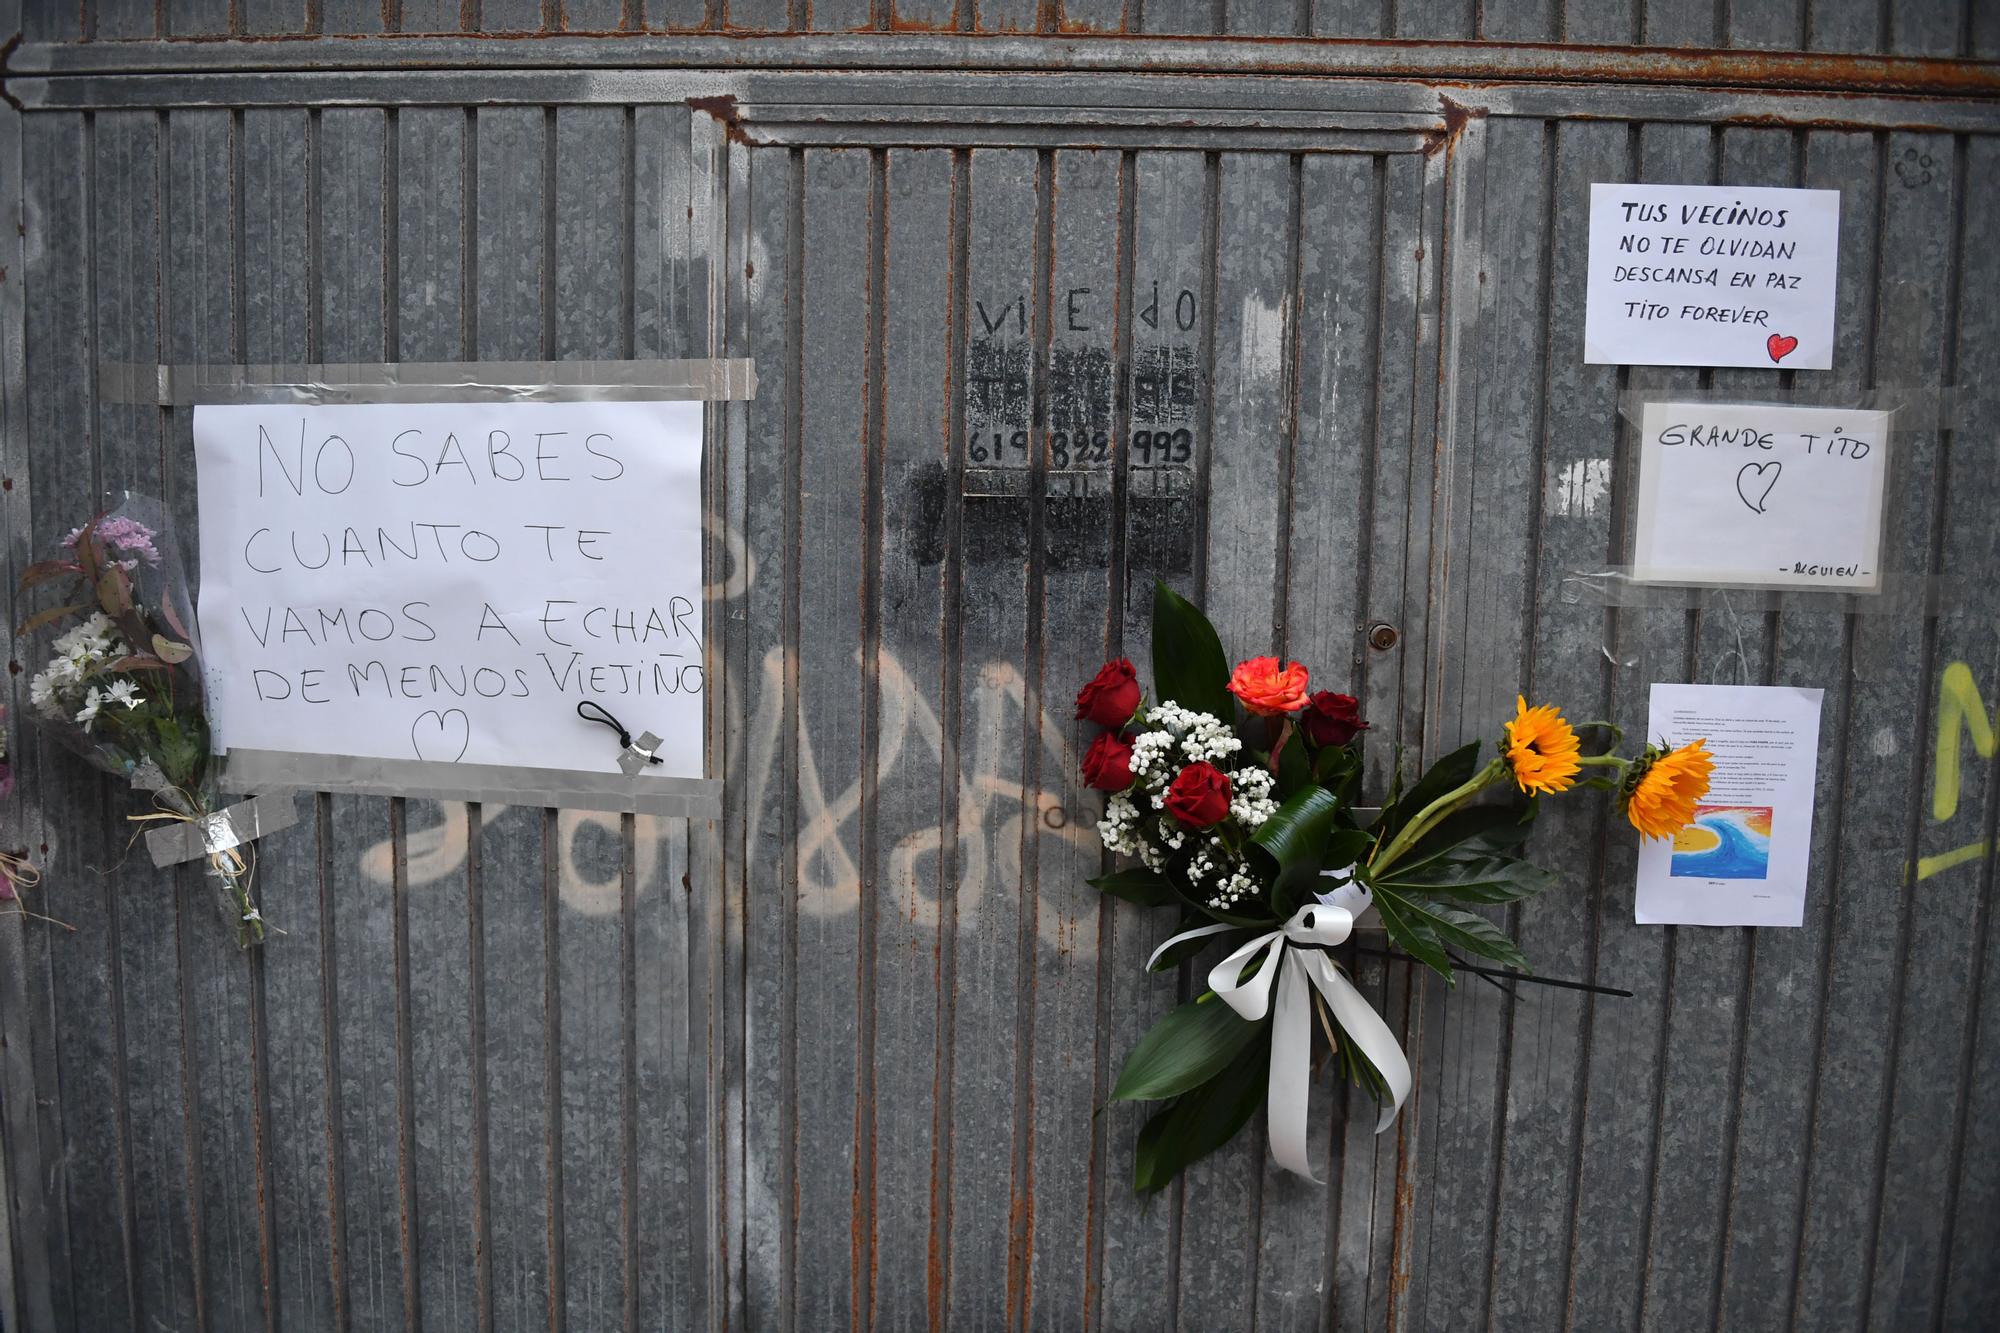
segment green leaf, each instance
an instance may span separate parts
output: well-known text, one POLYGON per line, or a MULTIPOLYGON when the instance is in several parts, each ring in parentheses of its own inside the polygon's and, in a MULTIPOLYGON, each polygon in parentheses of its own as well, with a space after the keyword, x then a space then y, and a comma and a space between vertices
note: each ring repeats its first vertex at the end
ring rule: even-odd
POLYGON ((1477 770, 1480 742, 1475 740, 1441 758, 1403 795, 1384 809, 1375 826, 1383 835, 1385 841, 1436 800, 1469 781, 1477 770))
POLYGON ((175 608, 176 595, 172 589, 164 591, 159 601, 159 610, 171 629, 184 640, 191 642, 193 637, 182 622, 175 608))
POLYGON ((1306 738, 1287 720, 1282 729, 1275 772, 1277 792, 1294 793, 1313 783, 1312 765, 1307 750, 1306 738))
POLYGON ((1360 758, 1351 746, 1332 746, 1319 751, 1313 764, 1313 777, 1322 785, 1340 795, 1344 795, 1346 789, 1360 773, 1360 758))
POLYGON ((1531 823, 1534 806, 1529 802, 1524 816, 1520 803, 1483 804, 1451 812, 1413 846, 1400 855, 1387 878, 1392 882, 1416 875, 1434 863, 1451 859, 1463 860, 1502 855, 1525 840, 1532 831, 1531 823))
POLYGON ((1181 1170, 1232 1140, 1264 1101, 1267 1088, 1268 1039, 1249 1043, 1219 1075, 1183 1096, 1149 1119, 1139 1135, 1135 1157, 1134 1187, 1141 1195, 1154 1193, 1168 1185, 1181 1170))
POLYGON ((1159 701, 1171 700, 1190 710, 1209 712, 1232 726, 1235 718, 1234 699, 1226 689, 1231 670, 1215 630, 1199 608, 1177 594, 1163 582, 1156 582, 1152 644, 1155 691, 1159 701))
POLYGON ((1374 841, 1372 834, 1363 830, 1348 828, 1337 828, 1329 835, 1323 855, 1322 869, 1339 870, 1351 865, 1357 865, 1365 858, 1374 841))
POLYGON ((1377 912, 1392 943, 1436 971, 1449 982, 1454 980, 1454 974, 1443 944, 1434 930, 1416 915, 1402 895, 1383 885, 1374 889, 1373 899, 1377 912))
POLYGON ((17 633, 27 635, 67 617, 84 611, 89 608, 81 604, 76 604, 47 609, 30 616, 18 626, 17 633))
MULTIPOLYGON (((1447 948, 1453 947, 1488 958, 1523 971, 1532 971, 1530 964, 1511 939, 1490 921, 1473 913, 1437 904, 1420 895, 1396 894, 1399 909, 1413 922, 1427 929, 1447 948)), ((1378 894, 1378 905, 1385 895, 1378 894)))
POLYGON ((1380 882, 1397 892, 1412 892, 1484 904, 1499 904, 1523 900, 1554 886, 1558 878, 1552 873, 1519 858, 1500 856, 1478 856, 1463 858, 1440 858, 1407 870, 1399 864, 1380 882))
POLYGON ((152 645, 157 656, 165 662, 177 664, 185 661, 192 656, 193 649, 187 644, 168 639, 163 635, 157 633, 152 636, 152 645))
POLYGON ((51 559, 32 563, 20 576, 19 585, 24 590, 56 578, 79 575, 81 566, 72 561, 51 559))
POLYGON ((1159 1022, 1139 1041, 1125 1062, 1111 1096, 1112 1100, 1157 1100, 1177 1096, 1199 1086, 1221 1071, 1263 1026, 1242 1020, 1228 1005, 1212 995, 1179 1006, 1159 1022))
POLYGON ((1161 906, 1179 902, 1179 895, 1173 883, 1159 872, 1143 867, 1131 867, 1088 879, 1087 883, 1105 893, 1142 906, 1161 906))
POLYGON ((149 655, 137 654, 118 659, 110 663, 104 670, 114 673, 140 671, 168 671, 172 669, 169 664, 149 655))
POLYGON ((132 587, 129 577, 124 570, 114 565, 106 567, 95 585, 99 603, 106 615, 115 619, 133 609, 132 587))
POLYGON ((1253 833, 1252 842, 1268 851, 1278 863, 1280 885, 1291 886, 1318 874, 1330 834, 1343 807, 1334 795, 1321 786, 1310 785, 1293 794, 1253 833))

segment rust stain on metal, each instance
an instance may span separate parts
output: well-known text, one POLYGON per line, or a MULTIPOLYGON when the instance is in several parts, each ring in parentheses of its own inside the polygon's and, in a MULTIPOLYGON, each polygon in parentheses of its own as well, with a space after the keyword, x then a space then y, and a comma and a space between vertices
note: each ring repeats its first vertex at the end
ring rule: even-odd
POLYGON ((8 67, 16 50, 23 43, 23 34, 17 31, 7 39, 4 45, 0 45, 0 100, 18 113, 25 110, 22 104, 7 88, 8 67))
POLYGON ((1429 137, 1422 154, 1427 158, 1435 156, 1441 150, 1448 153, 1453 150, 1468 125, 1475 120, 1484 119, 1488 113, 1485 108, 1471 108, 1444 95, 1440 100, 1444 124, 1442 131, 1429 137))
POLYGON ((922 18, 905 18, 892 13, 887 24, 887 32, 902 34, 933 34, 952 35, 960 32, 955 20, 935 21, 922 18))
MULTIPOLYGON (((926 1270, 927 1308, 932 1328, 944 1328, 945 1308, 945 1262, 940 1242, 942 1230, 937 1224, 941 1206, 940 1173, 942 1162, 942 1134, 934 1119, 932 1143, 929 1198, 932 1221, 927 1242, 926 1270)), ((940 1081, 934 1073, 933 1104, 939 1105, 940 1081)), ((934 1070, 941 1067, 934 1064, 934 1070)))
MULTIPOLYGON (((1132 48, 1132 57, 1093 64, 1095 70, 1171 71, 1184 76, 1267 72, 1413 79, 1435 83, 1590 82, 1957 97, 2000 97, 2000 62, 1925 57, 1712 48, 1661 49, 1638 46, 1362 38, 1282 38, 1197 34, 1149 34, 1143 39, 1066 17, 1046 25, 1047 30, 960 30, 948 23, 892 16, 884 29, 854 29, 852 36, 925 38, 956 48, 975 45, 983 38, 1040 38, 1051 47, 1045 66, 1060 63, 1063 42, 1076 36, 1132 48), (1268 58, 1205 72, 1160 59, 1160 53, 1199 46, 1268 53, 1268 58)), ((338 41, 384 45, 415 36, 447 36, 466 42, 516 42, 558 35, 613 46, 623 42, 657 40, 660 35, 631 29, 556 33, 534 30, 483 32, 465 30, 435 34, 206 34, 164 39, 171 44, 244 46, 338 41)), ((828 36, 824 33, 757 30, 732 25, 726 21, 685 30, 753 44, 828 36)), ((918 50, 905 65, 936 68, 965 58, 918 50)))
MULTIPOLYGON (((1034 1222, 1032 1137, 1028 1149, 1027 1180, 1024 1188, 1016 1193, 1010 1211, 1010 1228, 1014 1241, 1008 1267, 1006 1305, 1009 1324, 1024 1318, 1030 1302, 1034 1222)), ((1032 1098, 1029 1114, 1032 1119, 1032 1098)))
POLYGON ((747 146, 757 146, 757 141, 751 138, 745 130, 739 113, 737 99, 728 93, 687 99, 686 104, 691 110, 712 116, 722 125, 725 135, 733 142, 747 146))

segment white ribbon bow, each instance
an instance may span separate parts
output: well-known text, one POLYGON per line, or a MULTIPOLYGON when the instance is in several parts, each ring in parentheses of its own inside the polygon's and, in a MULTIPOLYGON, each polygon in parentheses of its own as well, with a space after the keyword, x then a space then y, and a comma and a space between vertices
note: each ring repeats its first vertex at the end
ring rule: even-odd
MULTIPOLYGON (((1320 949, 1300 946, 1332 946, 1347 940, 1356 914, 1366 906, 1366 889, 1350 883, 1295 912, 1283 927, 1252 939, 1216 965, 1207 976, 1210 988, 1246 1021, 1259 1022, 1268 1014, 1274 981, 1278 990, 1268 1073, 1268 1125, 1273 1157, 1282 1168, 1319 1183, 1308 1162, 1306 1135, 1310 1082, 1311 1022, 1309 984, 1320 992, 1342 1029, 1381 1074, 1392 1096, 1378 1123, 1377 1134, 1392 1125, 1410 1091, 1411 1079, 1407 1058, 1395 1036, 1368 1002, 1320 949), (1246 981, 1241 977, 1246 963, 1261 951, 1265 958, 1246 981)), ((1158 947, 1147 966, 1175 944, 1237 928, 1219 923, 1176 934, 1158 947)))

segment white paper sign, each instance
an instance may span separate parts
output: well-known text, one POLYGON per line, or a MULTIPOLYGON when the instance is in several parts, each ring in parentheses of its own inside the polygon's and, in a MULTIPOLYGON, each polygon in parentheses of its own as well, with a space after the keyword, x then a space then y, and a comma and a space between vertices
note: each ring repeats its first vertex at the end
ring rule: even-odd
POLYGON ((620 747, 615 733, 576 716, 579 701, 596 700, 637 735, 650 730, 666 741, 647 775, 703 776, 701 404, 694 402, 199 406, 194 409, 202 576, 198 609, 216 746, 616 773, 620 747))
POLYGON ((1840 192, 1834 190, 1593 183, 1584 357, 1587 363, 1821 369, 1832 367, 1840 192))
POLYGON ((1878 592, 1890 416, 1885 412, 1722 403, 1649 402, 1641 413, 1639 477, 1632 574, 1640 582, 1810 588, 1854 592, 1878 592))
POLYGON ((1710 788, 1690 827, 1672 839, 1644 839, 1640 850, 1635 914, 1637 923, 1727 926, 1800 926, 1803 920, 1812 827, 1822 690, 1809 688, 1655 683, 1651 690, 1648 738, 1678 746, 1702 738, 1717 761, 1710 788))

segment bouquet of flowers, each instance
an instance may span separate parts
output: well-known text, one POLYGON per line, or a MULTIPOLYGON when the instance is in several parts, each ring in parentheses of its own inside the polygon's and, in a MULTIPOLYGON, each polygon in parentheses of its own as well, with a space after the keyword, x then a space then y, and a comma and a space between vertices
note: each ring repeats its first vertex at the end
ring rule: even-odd
POLYGON ((1518 704, 1485 763, 1477 740, 1443 757, 1406 788, 1399 772, 1379 807, 1361 805, 1359 741, 1368 725, 1351 695, 1312 690, 1305 666, 1257 656, 1230 668, 1215 630, 1195 606, 1159 584, 1153 609, 1154 699, 1148 701, 1129 660, 1109 662, 1077 697, 1077 717, 1102 727, 1081 761, 1085 781, 1108 795, 1098 831, 1106 849, 1139 862, 1091 880, 1099 890, 1138 904, 1178 908, 1182 927, 1154 953, 1148 968, 1167 969, 1219 942, 1228 952, 1208 973, 1204 993, 1165 1016, 1134 1048, 1121 1070, 1112 1099, 1166 1101, 1139 1135, 1134 1185, 1143 1193, 1163 1188, 1184 1167, 1228 1141, 1267 1102, 1273 1156, 1284 1168, 1312 1178, 1304 1145, 1316 1028, 1338 1070, 1386 1104, 1377 1131, 1392 1123, 1410 1087, 1408 1063, 1395 1037, 1329 953, 1372 906, 1392 946, 1451 980, 1470 954, 1526 973, 1529 962, 1497 923, 1475 909, 1515 902, 1549 888, 1556 878, 1524 857, 1538 798, 1586 786, 1609 788, 1642 836, 1670 836, 1690 822, 1714 766, 1701 741, 1673 750, 1651 745, 1631 760, 1608 751, 1585 754, 1576 728, 1554 706, 1518 704))
POLYGON ((51 646, 51 656, 30 682, 30 700, 38 718, 63 744, 105 770, 155 794, 156 811, 132 817, 134 822, 192 825, 244 946, 264 938, 264 923, 251 895, 252 867, 246 851, 216 825, 218 805, 210 768, 210 738, 186 585, 170 543, 161 541, 165 526, 158 502, 129 494, 118 509, 95 517, 62 540, 64 554, 29 567, 21 586, 57 585, 65 591, 62 604, 29 616, 21 632, 66 626, 51 646))

